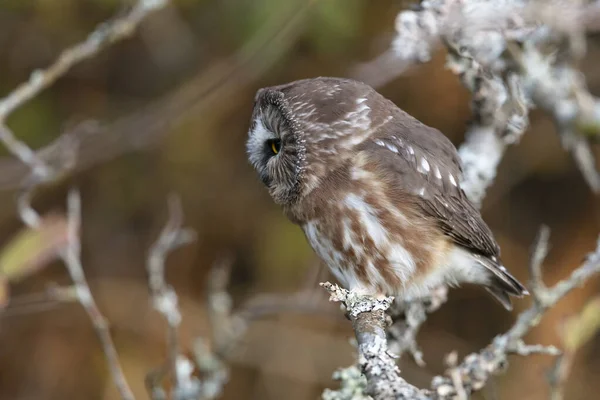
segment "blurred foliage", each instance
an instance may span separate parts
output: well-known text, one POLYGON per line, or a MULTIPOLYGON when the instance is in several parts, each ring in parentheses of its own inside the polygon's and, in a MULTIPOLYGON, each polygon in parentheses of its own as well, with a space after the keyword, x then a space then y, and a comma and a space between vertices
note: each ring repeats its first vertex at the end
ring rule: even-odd
POLYGON ((585 304, 582 310, 576 315, 568 318, 561 328, 561 334, 563 338, 563 342, 565 351, 570 353, 574 353, 597 335, 600 330, 600 297, 595 297, 585 304))
POLYGON ((0 275, 10 281, 16 281, 32 274, 56 258, 59 253, 67 244, 67 222, 64 216, 60 215, 48 215, 41 220, 38 228, 33 228, 25 227, 20 231, 7 243, 5 243, 0 253, 0 275))

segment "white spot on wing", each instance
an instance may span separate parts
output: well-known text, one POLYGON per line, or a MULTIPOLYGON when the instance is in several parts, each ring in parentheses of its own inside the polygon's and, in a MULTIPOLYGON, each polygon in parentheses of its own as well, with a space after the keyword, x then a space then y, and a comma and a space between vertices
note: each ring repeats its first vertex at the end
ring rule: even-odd
POLYGON ((456 187, 458 186, 456 181, 453 175, 450 174, 449 177, 451 184, 456 187))
POLYGON ((411 155, 414 155, 415 154, 414 150, 412 146, 410 146, 409 145, 408 150, 411 155))
POLYGON ((387 145, 386 143, 386 147, 391 151, 395 153, 398 153, 398 151, 397 147, 393 145, 388 143, 387 145))
POLYGON ((434 171, 436 178, 441 180, 442 178, 442 176, 440 170, 436 164, 434 171))
POLYGON ((426 175, 430 170, 430 166, 427 160, 423 157, 424 158, 421 158, 418 170, 426 175))
POLYGON ((382 140, 378 139, 377 140, 376 138, 375 143, 380 146, 385 146, 385 144, 382 140))

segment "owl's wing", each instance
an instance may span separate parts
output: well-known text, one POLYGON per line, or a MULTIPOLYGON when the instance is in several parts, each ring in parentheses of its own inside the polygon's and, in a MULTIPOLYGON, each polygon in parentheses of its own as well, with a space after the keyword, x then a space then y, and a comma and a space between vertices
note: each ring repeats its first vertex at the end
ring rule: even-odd
POLYGON ((445 233, 457 244, 469 249, 474 252, 492 258, 499 255, 500 249, 487 225, 483 220, 479 212, 468 199, 459 184, 462 172, 458 155, 452 143, 440 132, 421 123, 405 113, 402 119, 393 119, 365 144, 367 151, 377 153, 377 164, 386 172, 387 178, 396 189, 415 203, 426 215, 434 218, 445 233))

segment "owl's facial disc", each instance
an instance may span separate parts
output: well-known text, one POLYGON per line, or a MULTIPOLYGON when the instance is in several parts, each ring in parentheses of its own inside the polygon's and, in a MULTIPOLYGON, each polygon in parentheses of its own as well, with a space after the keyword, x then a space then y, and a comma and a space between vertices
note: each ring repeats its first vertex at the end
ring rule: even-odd
POLYGON ((288 127, 284 118, 276 107, 269 105, 255 109, 247 143, 247 151, 250 162, 256 170, 260 178, 268 188, 271 195, 276 202, 282 204, 289 202, 295 192, 298 180, 295 165, 295 154, 292 133, 288 127))

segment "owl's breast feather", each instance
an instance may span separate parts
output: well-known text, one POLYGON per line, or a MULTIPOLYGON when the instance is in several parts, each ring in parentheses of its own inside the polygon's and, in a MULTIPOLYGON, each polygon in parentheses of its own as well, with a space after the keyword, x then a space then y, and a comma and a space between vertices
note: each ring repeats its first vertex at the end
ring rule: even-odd
POLYGON ((398 208, 391 210, 386 208, 395 206, 375 197, 348 192, 338 201, 329 203, 324 207, 310 220, 301 224, 308 241, 317 254, 327 265, 339 281, 348 288, 365 294, 399 294, 426 270, 428 261, 435 257, 430 253, 435 249, 426 242, 430 228, 423 224, 413 224, 405 214, 398 208))

